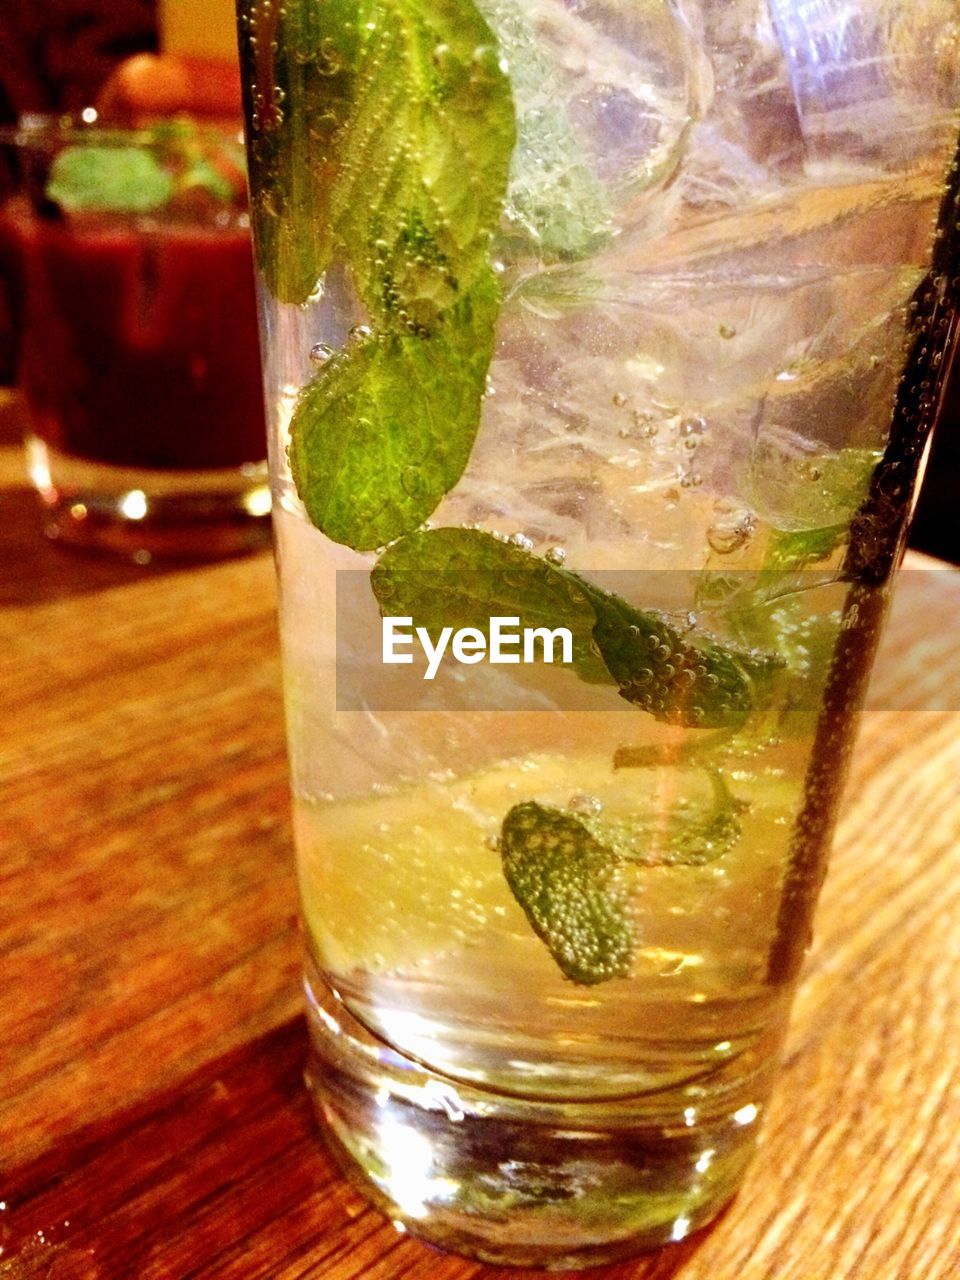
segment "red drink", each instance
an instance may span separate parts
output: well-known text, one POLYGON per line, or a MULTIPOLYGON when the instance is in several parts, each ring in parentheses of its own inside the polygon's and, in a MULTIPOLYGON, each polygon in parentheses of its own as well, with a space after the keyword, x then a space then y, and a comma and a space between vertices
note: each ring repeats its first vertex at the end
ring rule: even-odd
POLYGON ((143 563, 157 555, 208 559, 264 544, 270 538, 270 511, 254 278, 241 141, 237 131, 175 119, 127 129, 27 116, 16 130, 0 130, 4 158, 19 182, 0 219, 4 256, 11 259, 18 335, 18 381, 27 406, 29 473, 43 505, 46 534, 69 544, 119 551, 143 563))
POLYGON ((251 250, 248 231, 168 224, 136 227, 96 215, 69 219, 16 218, 25 292, 19 373, 35 436, 63 453, 116 466, 173 470, 233 468, 265 458, 265 440, 251 250))

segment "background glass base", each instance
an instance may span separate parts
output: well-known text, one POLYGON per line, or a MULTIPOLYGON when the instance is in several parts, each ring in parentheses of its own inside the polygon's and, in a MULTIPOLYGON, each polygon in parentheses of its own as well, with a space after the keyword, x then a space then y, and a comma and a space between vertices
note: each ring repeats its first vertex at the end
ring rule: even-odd
POLYGON ((614 1262, 683 1238, 710 1222, 732 1198, 754 1150, 758 1118, 772 1084, 772 1061, 710 1115, 686 1126, 676 1089, 607 1101, 548 1101, 500 1094, 440 1076, 371 1035, 313 970, 306 982, 311 1043, 307 1082, 330 1147, 348 1177, 400 1228, 443 1248, 491 1263, 565 1270, 614 1262))
POLYGON ((77 548, 111 553, 145 564, 155 559, 203 561, 229 557, 271 544, 270 495, 265 462, 220 470, 161 470, 120 467, 67 455, 34 436, 28 436, 25 443, 28 471, 41 503, 44 534, 55 542, 77 548))

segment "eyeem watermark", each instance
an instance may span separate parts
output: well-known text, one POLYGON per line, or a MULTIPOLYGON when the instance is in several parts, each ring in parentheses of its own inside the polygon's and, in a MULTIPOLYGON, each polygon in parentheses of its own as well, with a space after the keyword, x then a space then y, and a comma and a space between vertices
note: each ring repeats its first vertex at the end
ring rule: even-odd
POLYGON ((417 640, 427 660, 423 680, 433 680, 448 649, 457 663, 474 665, 486 660, 493 664, 512 665, 555 662, 558 647, 562 664, 573 662, 573 635, 568 628, 551 629, 542 627, 520 629, 520 617, 494 616, 490 620, 488 633, 478 628, 467 627, 456 630, 449 626, 442 628, 435 644, 426 628, 413 626, 413 617, 382 617, 382 660, 385 665, 408 665, 414 663, 413 646, 417 640))

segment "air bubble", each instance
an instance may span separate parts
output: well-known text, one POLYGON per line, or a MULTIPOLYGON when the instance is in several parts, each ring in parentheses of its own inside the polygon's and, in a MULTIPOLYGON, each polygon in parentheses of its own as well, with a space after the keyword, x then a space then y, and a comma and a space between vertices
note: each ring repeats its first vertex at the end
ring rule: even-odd
POLYGON ((691 437, 698 437, 703 435, 706 430, 707 425, 704 419, 698 416, 690 416, 683 419, 680 423, 678 429, 679 436, 684 439, 691 437))
POLYGON ((597 816, 603 812, 603 805, 599 798, 587 794, 577 793, 569 799, 567 808, 572 812, 586 816, 597 816))
POLYGON ((342 59, 334 41, 328 37, 320 41, 319 50, 321 61, 317 68, 318 75, 331 77, 339 73, 342 68, 342 59))
POLYGON ((511 536, 509 539, 510 544, 524 551, 532 551, 534 547, 534 543, 532 539, 523 534, 518 532, 511 536))
POLYGON ((755 518, 749 513, 743 513, 737 519, 718 522, 707 530, 707 541, 713 551, 721 555, 729 555, 743 548, 751 539, 755 531, 756 523, 755 518))
POLYGON ((323 343, 315 343, 310 350, 310 358, 313 363, 320 366, 327 364, 333 357, 335 353, 334 349, 323 343))
POLYGON ((566 552, 564 548, 559 546, 555 546, 548 549, 545 557, 551 564, 558 565, 562 565, 566 558, 566 552))
POLYGON ((369 326, 362 324, 358 324, 349 330, 348 338, 351 343, 358 344, 365 342, 373 336, 373 331, 369 326))

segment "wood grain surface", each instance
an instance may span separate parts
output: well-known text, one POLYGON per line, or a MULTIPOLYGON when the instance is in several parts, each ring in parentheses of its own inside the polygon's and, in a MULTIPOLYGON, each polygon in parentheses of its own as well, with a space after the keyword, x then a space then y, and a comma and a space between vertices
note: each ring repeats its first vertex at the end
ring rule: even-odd
MULTIPOLYGON (((304 1045, 271 560, 262 556, 219 566, 129 579, 104 590, 102 577, 0 613, 3 714, 0 886, 0 1277, 9 1280, 281 1280, 423 1277, 452 1280, 520 1275, 445 1256, 395 1232, 337 1173, 318 1138, 300 1082, 304 1045)), ((713 1227, 680 1245, 591 1274, 651 1280, 940 1280, 960 1274, 960 1098, 957 1085, 960 1036, 960 574, 912 571, 905 576, 871 696, 780 1081, 755 1162, 736 1201, 713 1227)))

